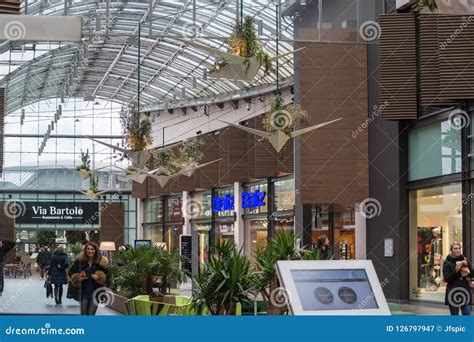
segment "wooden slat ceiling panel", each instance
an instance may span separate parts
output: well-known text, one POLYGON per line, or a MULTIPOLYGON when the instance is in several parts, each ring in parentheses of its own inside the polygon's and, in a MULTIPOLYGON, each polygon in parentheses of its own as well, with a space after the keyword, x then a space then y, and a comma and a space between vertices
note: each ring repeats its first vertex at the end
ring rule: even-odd
POLYGON ((0 0, 0 14, 20 14, 20 0, 0 0))
POLYGON ((440 84, 439 97, 443 100, 474 100, 474 22, 469 22, 468 17, 462 16, 440 16, 438 19, 438 43, 440 47, 440 64, 439 72, 440 84))
POLYGON ((417 103, 416 50, 415 15, 410 13, 408 14, 382 15, 380 17, 381 32, 380 45, 380 103, 389 103, 380 115, 384 119, 399 120, 406 119, 417 119, 417 103))
POLYGON ((420 46, 419 50, 420 56, 420 105, 424 107, 442 107, 451 106, 454 102, 444 100, 439 98, 440 86, 440 63, 439 59, 440 51, 440 46, 438 40, 438 15, 428 14, 421 14, 419 21, 419 35, 420 46))

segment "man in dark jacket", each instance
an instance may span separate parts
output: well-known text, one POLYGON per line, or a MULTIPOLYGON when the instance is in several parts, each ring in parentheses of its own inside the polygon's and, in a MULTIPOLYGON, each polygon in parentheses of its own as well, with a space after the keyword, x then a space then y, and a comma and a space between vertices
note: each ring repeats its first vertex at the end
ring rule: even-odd
POLYGON ((45 248, 41 248, 41 249, 37 257, 37 262, 40 268, 40 272, 42 280, 44 277, 45 271, 50 263, 51 259, 51 254, 47 248, 46 246, 45 248))
POLYGON ((448 305, 450 310, 451 315, 458 315, 460 309, 463 315, 471 315, 471 302, 472 304, 471 291, 469 281, 469 277, 472 276, 473 270, 465 258, 461 253, 461 245, 456 242, 451 245, 451 252, 447 257, 443 265, 443 277, 447 284, 445 299, 445 305, 448 305))
POLYGON ((3 268, 7 253, 15 246, 15 242, 8 240, 4 240, 0 239, 0 296, 2 295, 4 287, 4 277, 3 268))

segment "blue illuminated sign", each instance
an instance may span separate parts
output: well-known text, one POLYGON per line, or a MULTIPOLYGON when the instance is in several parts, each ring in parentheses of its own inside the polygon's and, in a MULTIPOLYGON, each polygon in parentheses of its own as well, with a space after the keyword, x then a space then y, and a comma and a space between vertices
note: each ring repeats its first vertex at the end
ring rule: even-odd
MULTIPOLYGON (((265 206, 265 201, 266 193, 258 190, 252 193, 246 192, 242 192, 242 209, 249 208, 254 208, 258 207, 265 206)), ((228 195, 223 196, 225 197, 213 197, 212 202, 212 208, 213 212, 218 212, 230 210, 234 210, 234 196, 228 195)))
POLYGON ((265 206, 265 202, 264 201, 266 194, 265 192, 261 192, 257 189, 256 191, 252 193, 244 192, 242 194, 242 208, 253 208, 265 206))
POLYGON ((212 208, 213 212, 217 212, 229 210, 234 210, 234 196, 229 195, 225 195, 225 197, 214 197, 212 201, 212 208))

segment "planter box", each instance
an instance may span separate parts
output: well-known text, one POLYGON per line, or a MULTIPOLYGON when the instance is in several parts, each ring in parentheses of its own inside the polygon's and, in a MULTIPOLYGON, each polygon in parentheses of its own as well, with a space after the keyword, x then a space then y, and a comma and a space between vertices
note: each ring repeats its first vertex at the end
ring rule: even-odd
POLYGON ((107 305, 107 307, 124 315, 126 315, 126 312, 123 304, 130 299, 117 294, 118 293, 113 293, 113 299, 109 305, 107 305))

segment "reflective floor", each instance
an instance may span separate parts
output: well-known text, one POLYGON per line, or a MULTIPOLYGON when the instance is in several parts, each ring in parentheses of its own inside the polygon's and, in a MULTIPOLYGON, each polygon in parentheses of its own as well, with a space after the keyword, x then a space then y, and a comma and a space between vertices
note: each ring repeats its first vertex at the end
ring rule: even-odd
MULTIPOLYGON (((80 315, 79 306, 78 302, 66 298, 66 285, 64 288, 64 293, 62 301, 62 305, 57 306, 53 298, 46 298, 46 291, 44 287, 44 281, 38 276, 34 276, 26 279, 22 278, 5 278, 5 286, 3 294, 0 298, 0 314, 27 314, 50 315, 80 315)), ((104 307, 99 307, 96 315, 119 315, 114 311, 104 307)))

